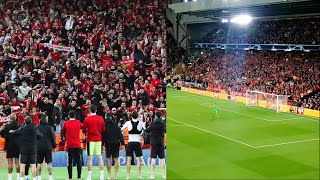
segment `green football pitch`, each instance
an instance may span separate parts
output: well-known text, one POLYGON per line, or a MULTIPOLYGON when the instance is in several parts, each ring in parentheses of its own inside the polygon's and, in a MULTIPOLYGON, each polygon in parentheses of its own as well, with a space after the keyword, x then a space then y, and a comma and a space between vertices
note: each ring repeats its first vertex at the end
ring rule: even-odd
POLYGON ((194 95, 167 88, 167 128, 168 138, 167 145, 168 149, 167 170, 168 179, 319 179, 319 127, 319 119, 286 113, 278 113, 274 111, 256 107, 246 107, 244 104, 211 98, 198 95, 194 95), (213 105, 215 102, 219 108, 218 117, 213 117, 213 105))
MULTIPOLYGON (((67 167, 56 167, 54 168, 53 169, 53 176, 55 180, 67 180, 68 178, 67 167)), ((142 166, 142 177, 147 180, 150 175, 150 166, 142 166)), ((126 179, 126 167, 124 166, 120 166, 118 174, 118 179, 126 179)), ((137 176, 138 175, 136 166, 131 166, 131 174, 130 172, 131 179, 135 180, 138 179, 137 176)), ((94 167, 92 171, 92 180, 98 180, 99 176, 99 169, 100 168, 94 167)), ((157 179, 161 180, 162 175, 162 171, 160 166, 156 166, 155 177, 157 179)), ((7 169, 1 168, 0 169, 0 179, 2 180, 6 180, 7 178, 7 169)), ((48 175, 47 170, 45 167, 42 171, 42 180, 48 180, 48 175)), ((82 177, 81 179, 85 180, 87 176, 87 167, 83 167, 82 172, 82 177)), ((73 170, 73 179, 77 179, 77 174, 76 167, 74 167, 73 170)), ((13 180, 16 180, 16 176, 15 169, 13 175, 13 180)), ((29 176, 29 180, 32 180, 31 170, 30 169, 29 176)), ((107 177, 107 171, 105 167, 105 180, 107 177)), ((113 166, 112 168, 112 176, 113 174, 113 166)))

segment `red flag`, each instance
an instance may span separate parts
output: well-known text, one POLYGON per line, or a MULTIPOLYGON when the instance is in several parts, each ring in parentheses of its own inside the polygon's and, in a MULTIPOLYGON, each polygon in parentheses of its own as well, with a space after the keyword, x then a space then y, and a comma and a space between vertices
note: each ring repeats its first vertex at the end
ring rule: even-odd
POLYGON ((132 74, 134 71, 134 59, 132 58, 128 59, 127 59, 119 61, 119 62, 123 68, 129 70, 132 74))

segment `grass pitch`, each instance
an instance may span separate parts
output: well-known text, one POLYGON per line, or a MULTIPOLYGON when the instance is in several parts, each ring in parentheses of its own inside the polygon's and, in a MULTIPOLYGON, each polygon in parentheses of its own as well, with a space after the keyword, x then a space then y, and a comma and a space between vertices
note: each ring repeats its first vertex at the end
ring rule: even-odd
MULTIPOLYGON (((55 180, 67 180, 68 176, 67 167, 56 167, 54 168, 53 169, 53 176, 55 180)), ((149 176, 150 178, 150 170, 151 170, 150 166, 142 166, 142 177, 147 180, 149 176)), ((121 166, 119 167, 118 178, 119 180, 124 179, 126 179, 126 168, 125 166, 121 166)), ((92 180, 98 180, 99 178, 99 169, 98 167, 94 167, 92 171, 92 180)), ((131 166, 131 178, 132 180, 136 180, 138 175, 136 166, 131 166)), ((161 167, 156 165, 155 178, 161 180, 162 174, 161 167)), ((1 168, 0 169, 0 179, 2 180, 6 180, 7 178, 7 169, 1 168)), ((46 168, 45 167, 42 171, 42 180, 48 180, 48 173, 46 168)), ((82 180, 85 180, 87 176, 87 167, 83 167, 82 170, 82 180)), ((77 174, 76 167, 74 167, 73 170, 73 179, 77 179, 77 174)), ((30 168, 29 175, 29 180, 32 180, 32 176, 30 168)), ((14 169, 13 176, 13 180, 16 180, 16 174, 14 169)), ((107 171, 105 167, 105 180, 107 177, 107 171)), ((112 166, 112 176, 113 174, 113 168, 112 166)))
POLYGON ((179 91, 167 89, 167 105, 168 113, 167 128, 168 138, 167 145, 168 149, 167 170, 168 179, 319 179, 319 136, 320 122, 317 118, 313 118, 285 113, 278 113, 274 111, 256 107, 246 107, 244 104, 184 93, 179 91), (213 117, 212 107, 215 102, 219 108, 218 117, 213 117))

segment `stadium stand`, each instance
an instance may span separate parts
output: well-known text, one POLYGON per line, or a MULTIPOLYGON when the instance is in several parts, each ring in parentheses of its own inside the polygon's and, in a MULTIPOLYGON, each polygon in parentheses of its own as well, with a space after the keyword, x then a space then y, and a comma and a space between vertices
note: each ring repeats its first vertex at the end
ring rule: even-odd
POLYGON ((312 17, 314 18, 289 19, 267 20, 258 20, 253 23, 246 26, 239 26, 236 24, 233 25, 221 23, 220 22, 216 23, 212 26, 211 32, 201 39, 201 42, 211 43, 215 43, 246 44, 246 43, 251 44, 320 44, 320 34, 319 30, 318 30, 320 26, 319 17, 312 17))
POLYGON ((164 9, 167 5, 164 0, 142 0, 138 1, 108 0, 59 1, 43 0, 39 1, 33 0, 25 1, 9 1, 1 3, 0 12, 0 100, 1 122, 5 122, 11 113, 18 113, 18 119, 21 124, 26 114, 32 115, 34 122, 38 122, 40 112, 49 114, 49 123, 56 128, 58 135, 68 110, 76 110, 78 119, 83 122, 88 113, 88 108, 90 104, 98 105, 98 114, 103 115, 113 109, 114 119, 120 127, 130 116, 130 112, 135 110, 140 111, 146 121, 151 121, 155 115, 149 112, 166 106, 166 98, 164 80, 166 54, 165 50, 166 40, 164 9), (35 112, 30 111, 36 106, 35 112))
POLYGON ((287 95, 293 100, 304 107, 319 110, 319 95, 320 83, 319 76, 320 70, 319 53, 285 52, 257 51, 230 51, 226 53, 221 50, 217 50, 213 55, 203 56, 200 57, 199 61, 191 63, 192 64, 182 78, 187 82, 192 82, 202 84, 198 88, 217 92, 221 90, 236 92, 241 95, 245 96, 246 90, 251 89, 268 93, 287 95))

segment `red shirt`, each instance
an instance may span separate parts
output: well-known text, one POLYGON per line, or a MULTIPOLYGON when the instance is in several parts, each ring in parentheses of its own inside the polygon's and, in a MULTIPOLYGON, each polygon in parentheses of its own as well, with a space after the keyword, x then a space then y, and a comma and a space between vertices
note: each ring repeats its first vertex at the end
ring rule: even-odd
POLYGON ((102 141, 102 134, 105 130, 105 127, 104 120, 101 116, 97 115, 93 115, 85 118, 83 126, 83 133, 86 133, 87 135, 87 141, 90 142, 98 142, 102 141))
POLYGON ((158 88, 159 88, 160 82, 161 84, 160 79, 155 79, 151 78, 151 83, 150 81, 151 86, 158 88))
POLYGON ((38 112, 33 115, 31 113, 33 124, 38 125, 40 122, 40 113, 38 112))
POLYGON ((88 117, 90 107, 88 106, 86 105, 88 104, 83 104, 82 106, 83 114, 84 118, 88 117))
POLYGON ((82 125, 80 121, 78 120, 70 120, 65 122, 62 131, 62 136, 65 137, 66 137, 66 147, 69 148, 81 148, 80 135, 80 131, 82 127, 82 125))
POLYGON ((24 124, 25 115, 23 115, 19 114, 17 120, 18 118, 18 123, 20 124, 24 124))

